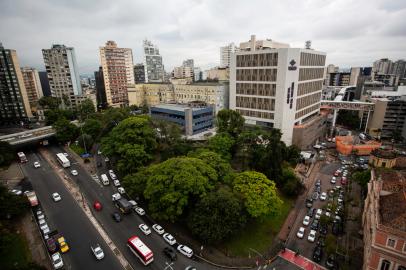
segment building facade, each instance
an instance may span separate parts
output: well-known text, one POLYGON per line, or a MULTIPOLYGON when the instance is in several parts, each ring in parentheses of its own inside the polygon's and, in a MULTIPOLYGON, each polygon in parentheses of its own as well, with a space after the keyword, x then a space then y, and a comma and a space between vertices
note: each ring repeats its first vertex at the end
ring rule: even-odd
POLYGON ((225 68, 217 67, 218 68, 214 68, 207 70, 206 69, 205 80, 212 81, 229 81, 230 77, 230 70, 229 68, 225 68))
POLYGON ((136 64, 134 67, 134 71, 135 83, 145 83, 145 68, 143 64, 142 63, 140 64, 136 64))
POLYGON ((197 134, 207 130, 213 127, 214 121, 213 108, 210 106, 203 106, 191 104, 187 105, 173 104, 161 104, 150 107, 150 112, 152 118, 170 122, 180 125, 186 136, 197 134))
POLYGON ((62 106, 74 108, 76 107, 76 96, 81 95, 82 91, 78 69, 76 59, 75 52, 73 47, 67 47, 64 45, 52 45, 51 49, 43 49, 42 51, 51 91, 51 96, 55 97, 61 100, 62 106))
POLYGON ((234 45, 234 43, 231 43, 225 46, 221 47, 220 48, 220 66, 223 68, 230 67, 231 61, 231 55, 234 53, 239 51, 239 48, 234 45))
POLYGON ((405 194, 406 186, 406 172, 393 170, 391 171, 385 170, 379 171, 371 170, 371 179, 368 185, 368 192, 365 201, 362 219, 364 248, 364 259, 363 270, 406 270, 406 198, 405 194))
POLYGON ((0 124, 15 123, 22 121, 27 121, 33 117, 27 92, 25 86, 23 76, 20 67, 16 51, 11 49, 5 49, 0 42, 0 124))
POLYGON ((103 109, 106 109, 108 105, 107 100, 105 88, 103 72, 103 68, 99 66, 99 70, 94 72, 95 80, 95 90, 96 98, 97 110, 99 111, 103 109))
POLYGON ((159 53, 159 51, 158 47, 154 45, 151 41, 147 40, 143 40, 144 59, 144 63, 143 61, 145 72, 145 82, 148 83, 159 82, 163 82, 164 80, 164 69, 162 57, 159 53))
POLYGON ((41 85, 41 86, 43 93, 44 96, 51 96, 50 84, 49 83, 48 76, 46 71, 40 71, 38 72, 41 85))
POLYGON ((132 50, 128 48, 119 48, 114 41, 107 41, 105 46, 100 48, 100 57, 104 80, 107 104, 113 107, 123 107, 128 106, 127 84, 134 84, 134 70, 132 50))
POLYGON ((38 111, 38 101, 42 96, 43 98, 43 93, 41 84, 38 71, 36 69, 28 67, 22 67, 21 70, 29 102, 30 106, 32 112, 35 113, 38 111))
POLYGON ((175 101, 174 96, 173 85, 168 83, 146 83, 142 84, 137 84, 129 85, 128 87, 129 105, 144 106, 142 105, 151 106, 157 105, 161 103, 170 103, 175 101))
POLYGON ((326 54, 311 49, 291 48, 285 44, 267 40, 258 42, 253 35, 250 42, 240 45, 240 51, 234 54, 231 61, 230 80, 230 108, 239 112, 244 116, 247 124, 256 125, 280 129, 282 133, 282 140, 288 145, 292 144, 294 126, 303 124, 319 114, 322 89, 323 84, 326 54))

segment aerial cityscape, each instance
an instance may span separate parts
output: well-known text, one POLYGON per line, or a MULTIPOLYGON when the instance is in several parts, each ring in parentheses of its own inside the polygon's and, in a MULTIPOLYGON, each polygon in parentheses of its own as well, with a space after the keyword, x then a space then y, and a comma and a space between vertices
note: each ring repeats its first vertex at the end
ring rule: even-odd
POLYGON ((310 0, 230 1, 198 0, 148 1, 4 0, 0 10, 0 189, 0 270, 89 269, 218 270, 222 269, 261 270, 339 270, 406 270, 406 0, 310 0))

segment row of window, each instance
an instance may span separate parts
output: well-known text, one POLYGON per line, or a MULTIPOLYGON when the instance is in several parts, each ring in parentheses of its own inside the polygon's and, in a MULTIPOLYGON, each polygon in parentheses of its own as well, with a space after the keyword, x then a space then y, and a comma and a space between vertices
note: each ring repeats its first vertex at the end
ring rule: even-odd
POLYGON ((321 55, 309 53, 302 52, 300 58, 300 65, 303 66, 324 66, 325 64, 326 57, 325 55, 321 55))
POLYGON ((236 80, 239 81, 276 81, 277 71, 277 69, 237 69, 236 72, 236 80))
POLYGON ((324 68, 300 68, 299 73, 299 81, 311 80, 316 79, 323 79, 324 75, 324 68))
POLYGON ((318 104, 315 105, 298 112, 295 115, 295 119, 297 119, 314 111, 319 110, 320 106, 319 102, 318 104))
POLYGON ((273 99, 264 98, 250 97, 237 96, 236 99, 236 105, 237 107, 255 109, 273 111, 275 108, 275 100, 273 99))
POLYGON ((275 96, 276 88, 276 84, 268 84, 248 83, 236 83, 236 93, 239 94, 248 95, 269 96, 275 96))
POLYGON ((278 60, 278 54, 276 53, 260 53, 262 54, 257 54, 237 55, 236 58, 236 63, 237 67, 248 67, 269 66, 277 66, 278 60))
POLYGON ((323 81, 321 80, 317 81, 315 81, 300 83, 298 85, 298 91, 297 95, 300 96, 311 93, 317 91, 321 90, 322 88, 323 81))
POLYGON ((296 109, 297 111, 301 109, 309 106, 316 103, 320 102, 321 97, 321 93, 319 92, 306 96, 302 97, 297 99, 296 105, 296 109))
POLYGON ((246 116, 259 118, 268 119, 274 119, 274 114, 269 112, 255 111, 247 110, 237 109, 235 110, 241 114, 241 115, 246 116))

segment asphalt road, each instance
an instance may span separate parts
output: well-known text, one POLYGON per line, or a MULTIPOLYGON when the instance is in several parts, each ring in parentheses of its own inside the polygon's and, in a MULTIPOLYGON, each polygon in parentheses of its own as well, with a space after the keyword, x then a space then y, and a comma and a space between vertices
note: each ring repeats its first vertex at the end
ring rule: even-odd
POLYGON ((23 172, 30 180, 40 202, 48 223, 51 230, 56 229, 64 236, 70 248, 69 252, 62 255, 66 269, 96 269, 101 270, 122 269, 121 265, 90 222, 85 215, 48 163, 38 153, 28 153, 27 156, 29 162, 22 165, 23 172), (91 251, 90 246, 98 242, 102 247, 106 257, 100 261, 96 259, 91 251), (62 200, 58 202, 54 202, 51 197, 53 192, 57 192, 61 195, 62 200), (40 161, 41 167, 36 169, 32 164, 36 161, 40 161))
MULTIPOLYGON (((71 179, 79 185, 81 191, 90 204, 97 200, 102 203, 103 209, 99 212, 92 210, 95 217, 124 256, 127 259, 134 269, 140 269, 145 267, 131 252, 126 245, 126 241, 133 235, 139 236, 144 243, 154 252, 154 262, 147 267, 151 269, 168 270, 183 270, 187 266, 191 265, 200 270, 207 269, 220 269, 189 258, 177 252, 177 261, 171 262, 163 253, 164 247, 169 246, 163 239, 163 238, 153 231, 149 219, 138 215, 134 212, 130 214, 123 216, 123 220, 118 224, 112 219, 111 214, 118 211, 112 202, 111 195, 118 191, 113 185, 110 178, 110 186, 104 186, 97 182, 92 176, 96 172, 89 172, 79 165, 70 157, 72 165, 70 168, 65 169, 68 174, 74 169, 78 171, 78 176, 74 176, 70 175, 71 179), (150 226, 152 233, 147 236, 142 233, 137 226, 142 223, 144 223, 150 226)), ((62 148, 55 146, 50 146, 46 149, 54 156, 58 153, 63 152, 62 148)), ((98 169, 97 175, 99 176, 103 173, 107 173, 107 169, 103 158, 103 167, 98 169)))

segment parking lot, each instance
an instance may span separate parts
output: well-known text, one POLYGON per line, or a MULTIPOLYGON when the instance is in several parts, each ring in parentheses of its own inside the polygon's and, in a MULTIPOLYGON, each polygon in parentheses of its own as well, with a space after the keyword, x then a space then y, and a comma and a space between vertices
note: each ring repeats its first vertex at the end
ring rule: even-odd
POLYGON ((306 199, 291 229, 287 243, 287 247, 298 252, 302 255, 319 263, 324 266, 326 265, 327 255, 326 249, 329 242, 336 242, 338 238, 345 232, 345 206, 344 208, 347 187, 350 180, 350 166, 346 165, 345 168, 337 159, 333 162, 324 162, 320 170, 316 175, 314 183, 310 185, 307 191, 306 199), (314 241, 308 238, 311 230, 315 231, 314 241), (300 227, 304 227, 304 233, 297 235, 300 227), (341 181, 343 175, 347 174, 343 185, 341 181), (322 251, 320 255, 314 257, 314 253, 322 251), (332 178, 335 174, 336 183, 332 183, 332 178), (307 216, 308 222, 303 223, 305 216, 307 216), (342 171, 337 173, 337 169, 342 171), (345 169, 348 172, 344 173, 345 169), (319 257, 320 261, 316 258, 319 257))

